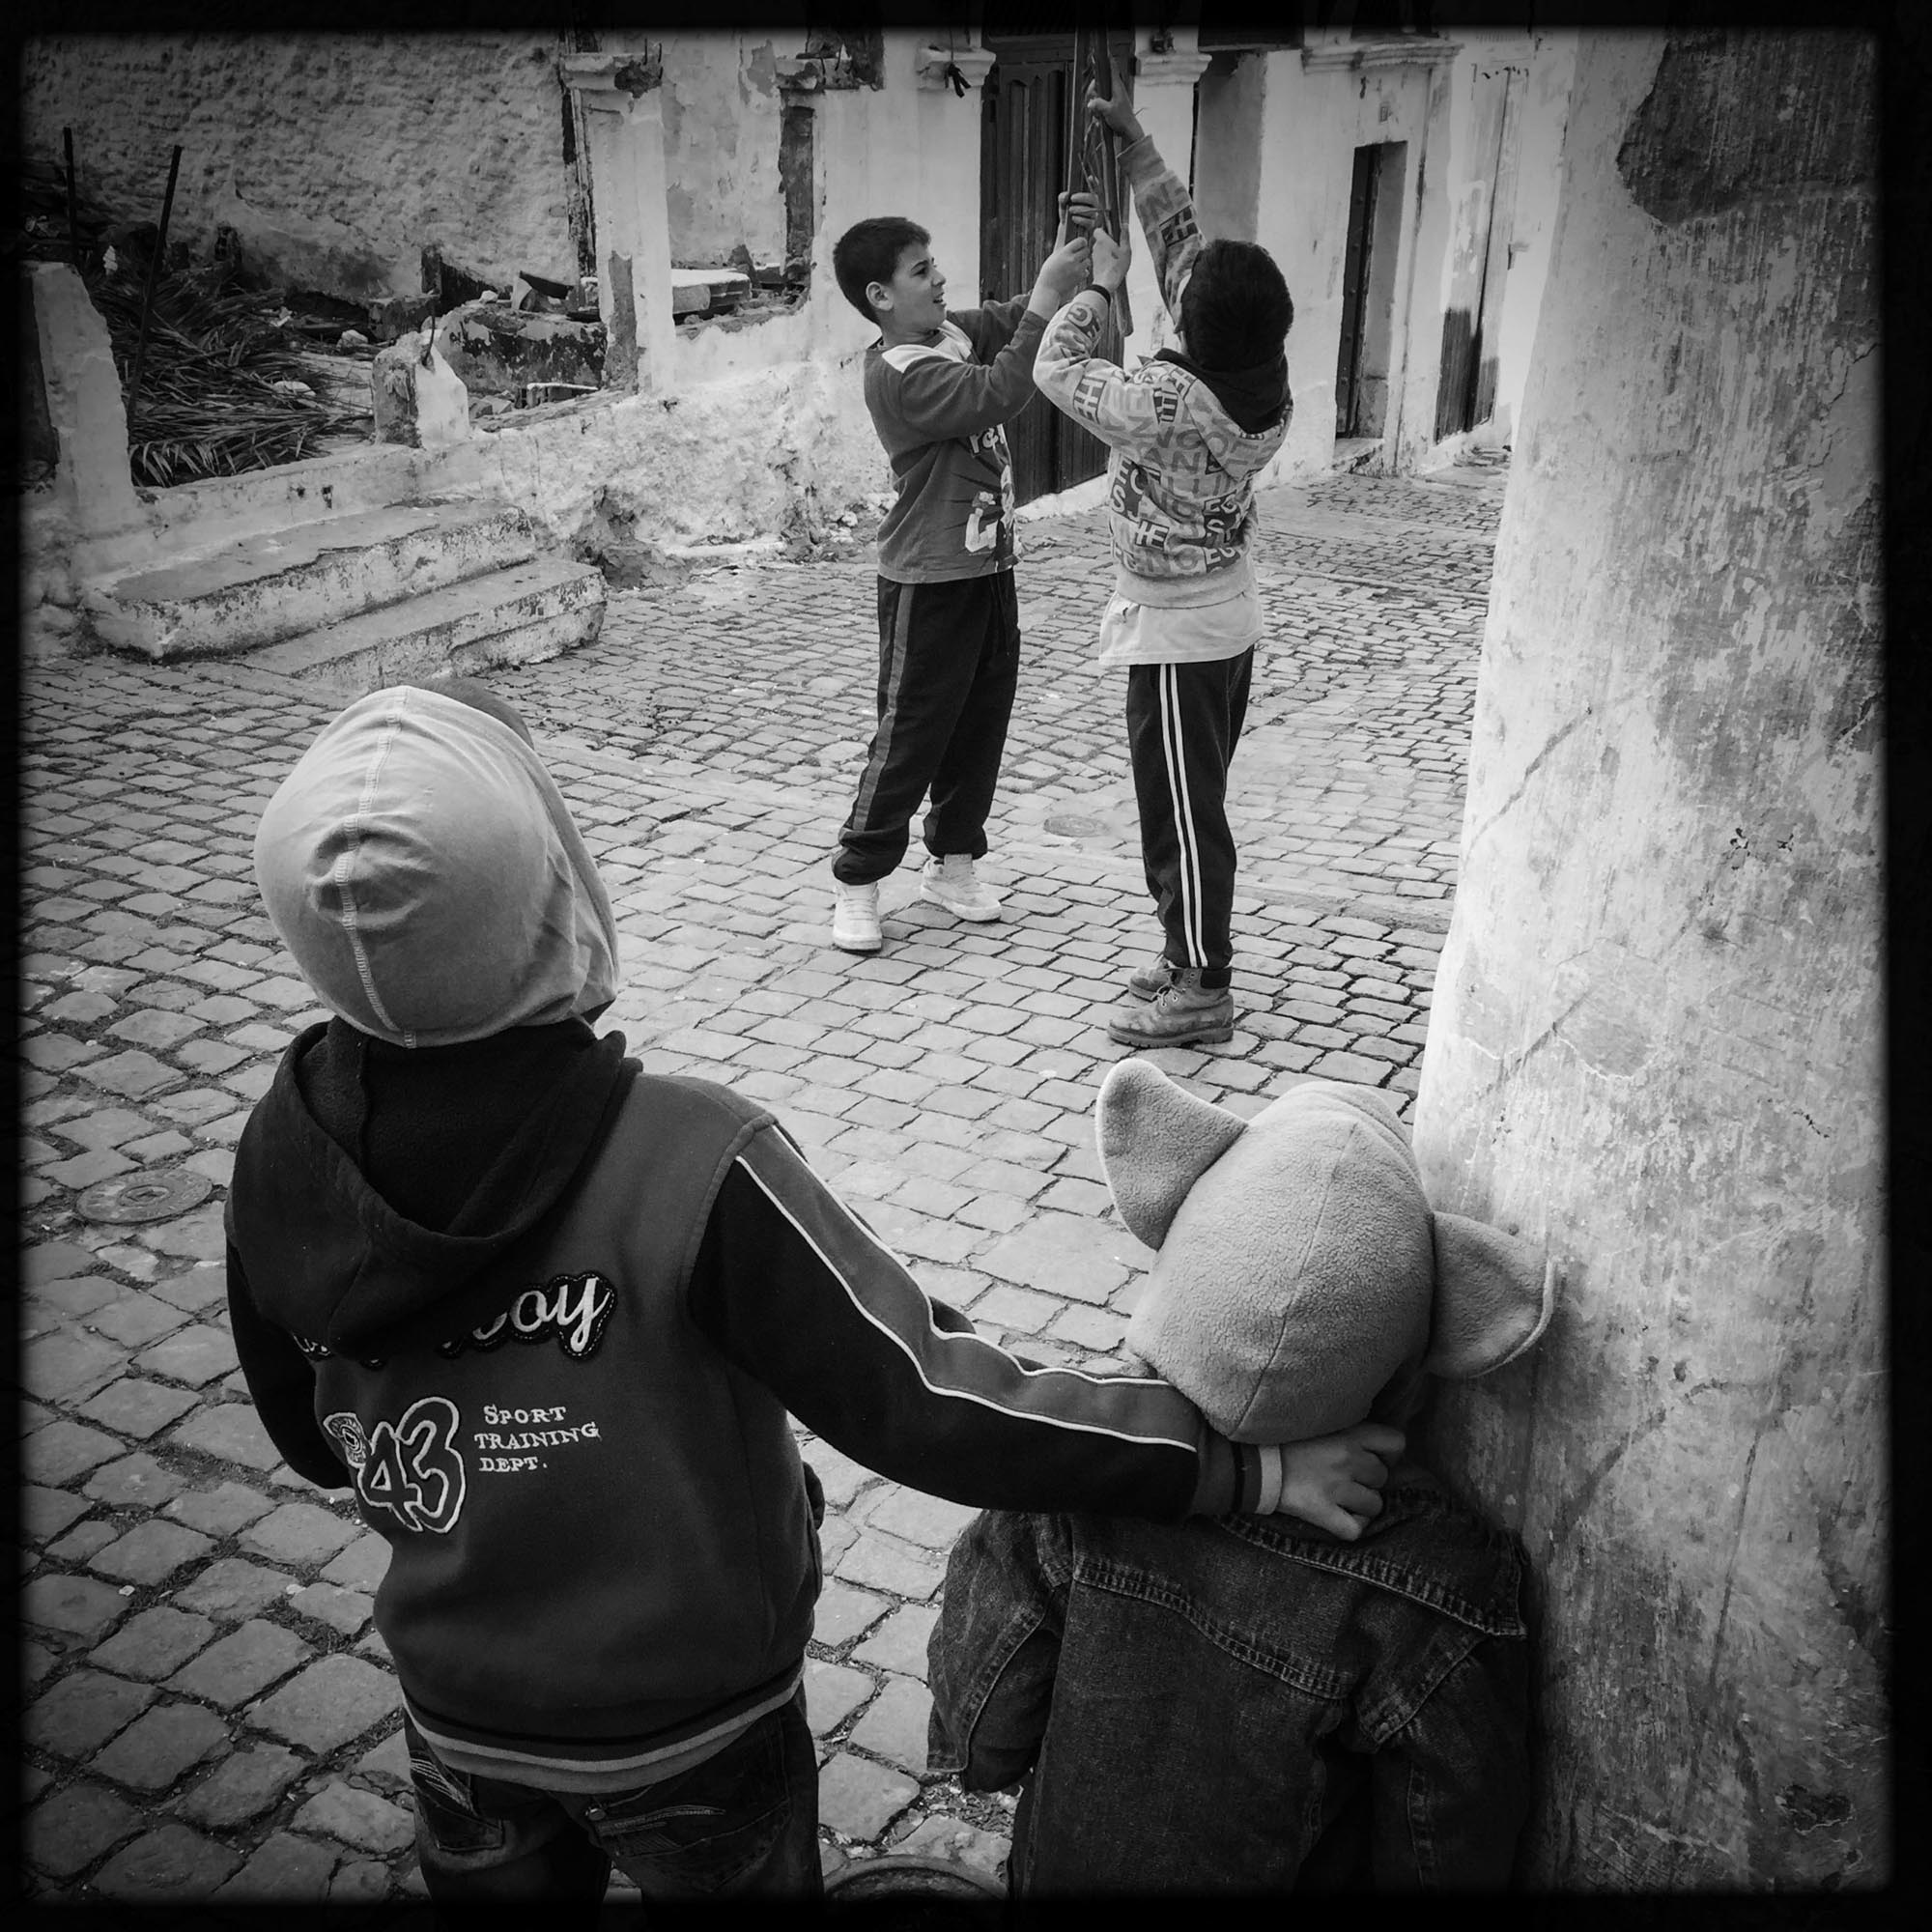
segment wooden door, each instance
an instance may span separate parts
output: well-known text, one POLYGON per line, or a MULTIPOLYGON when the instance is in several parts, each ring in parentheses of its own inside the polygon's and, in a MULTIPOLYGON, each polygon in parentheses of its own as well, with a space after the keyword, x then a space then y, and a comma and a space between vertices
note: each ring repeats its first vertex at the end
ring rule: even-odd
MULTIPOLYGON (((1073 110, 1074 28, 1070 21, 1059 31, 1001 32, 990 18, 982 42, 997 58, 983 88, 981 163, 981 300, 1025 297, 1054 242, 1059 192, 1065 187, 1073 110)), ((1105 445, 1037 395, 1009 426, 1016 499, 1020 503, 1065 489, 1104 471, 1105 445)), ((1125 65, 1132 52, 1132 34, 1125 32, 1108 36, 1118 58, 1125 65)), ((1122 355, 1118 332, 1110 329, 1099 352, 1117 362, 1122 355)))
POLYGON ((1436 440, 1472 428, 1488 418, 1493 405, 1496 346, 1513 215, 1517 146, 1523 70, 1502 68, 1476 71, 1472 153, 1483 157, 1461 203, 1451 247, 1449 303, 1444 317, 1435 426, 1436 440))
POLYGON ((1360 413, 1359 381, 1367 320, 1370 250, 1375 228, 1377 195, 1384 148, 1376 144, 1355 149, 1343 268, 1343 308, 1335 389, 1337 438, 1355 436, 1360 413))
POLYGON ((1489 421, 1493 414, 1503 303, 1513 228, 1522 95, 1527 78, 1525 70, 1511 68, 1507 72, 1496 171, 1492 185, 1489 234, 1476 322, 1473 393, 1468 414, 1470 427, 1489 421))

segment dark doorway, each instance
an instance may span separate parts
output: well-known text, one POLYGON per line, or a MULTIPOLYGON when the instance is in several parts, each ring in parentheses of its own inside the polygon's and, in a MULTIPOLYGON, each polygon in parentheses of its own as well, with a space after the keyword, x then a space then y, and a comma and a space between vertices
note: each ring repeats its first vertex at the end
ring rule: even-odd
MULTIPOLYGON (((980 299, 1002 299, 1026 295, 1054 240, 1058 195, 1065 186, 1073 110, 1074 31, 1004 32, 989 18, 981 40, 997 59, 982 91, 980 299)), ((1023 504, 1103 473, 1106 452, 1103 444, 1037 395, 1009 427, 1016 501, 1023 504)), ((1123 66, 1132 54, 1132 33, 1109 34, 1109 45, 1123 66)), ((1100 354, 1118 362, 1122 352, 1117 330, 1100 343, 1100 354)))
POLYGON ((1336 436, 1341 439, 1381 437, 1386 421, 1395 288, 1395 262, 1400 241, 1400 209, 1406 154, 1406 142, 1366 145, 1355 150, 1343 270, 1343 308, 1336 379, 1336 436))

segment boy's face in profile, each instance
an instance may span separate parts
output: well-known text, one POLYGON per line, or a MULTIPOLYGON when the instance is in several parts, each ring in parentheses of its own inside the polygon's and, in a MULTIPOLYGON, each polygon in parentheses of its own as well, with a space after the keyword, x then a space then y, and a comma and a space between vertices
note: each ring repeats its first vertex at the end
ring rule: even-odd
POLYGON ((910 243, 901 251, 890 282, 871 282, 866 292, 888 342, 905 341, 929 335, 942 327, 946 319, 945 297, 946 282, 927 244, 910 243))

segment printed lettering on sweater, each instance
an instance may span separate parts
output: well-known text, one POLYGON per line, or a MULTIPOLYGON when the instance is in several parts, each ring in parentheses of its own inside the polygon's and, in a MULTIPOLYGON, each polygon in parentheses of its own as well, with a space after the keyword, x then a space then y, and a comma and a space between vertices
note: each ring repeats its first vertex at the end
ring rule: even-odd
POLYGON ((340 1450, 366 1511, 384 1511, 410 1531, 446 1533, 459 1520, 469 1489, 469 1465, 458 1442, 467 1433, 476 1452, 475 1468, 485 1474, 514 1474, 547 1468, 549 1459, 534 1452, 603 1440, 595 1419, 567 1426, 567 1405, 515 1407, 496 1403, 482 1404, 483 1429, 467 1429, 460 1408, 447 1397, 432 1395, 412 1403, 398 1421, 380 1420, 366 1430, 354 1411, 336 1411, 324 1418, 322 1426, 340 1450))
POLYGON ((596 1353, 616 1298, 607 1280, 595 1271, 573 1275, 558 1275, 543 1286, 526 1289, 496 1319, 440 1347, 439 1352, 451 1359, 468 1350, 489 1352, 512 1339, 534 1345, 554 1338, 571 1360, 586 1360, 596 1353))
POLYGON ((462 1421, 455 1405, 443 1396, 431 1396, 412 1403, 396 1424, 383 1419, 365 1434, 359 1418, 353 1411, 339 1411, 323 1418, 323 1428, 340 1448, 365 1509, 389 1513, 408 1530, 447 1533, 459 1520, 467 1492, 466 1464, 455 1441, 462 1421))
POLYGON ((1013 493, 1010 458, 1003 426, 995 425, 967 439, 971 453, 993 462, 1001 471, 998 491, 981 490, 976 493, 964 531, 964 548, 973 554, 998 550, 1003 538, 1010 539, 1013 522, 1011 506, 1013 493))
POLYGON ((543 1466, 540 1461, 527 1455, 529 1451, 602 1439, 596 1420, 560 1428, 568 1413, 567 1406, 514 1407, 486 1402, 483 1407, 483 1421, 493 1427, 471 1432, 474 1446, 483 1453, 480 1465, 487 1470, 506 1471, 514 1468, 543 1466))

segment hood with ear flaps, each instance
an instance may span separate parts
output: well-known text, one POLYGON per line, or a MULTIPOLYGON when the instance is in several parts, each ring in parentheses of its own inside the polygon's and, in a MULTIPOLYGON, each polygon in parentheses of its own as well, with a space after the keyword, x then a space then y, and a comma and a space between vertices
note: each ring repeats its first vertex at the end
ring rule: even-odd
POLYGON ((361 1033, 406 1048, 452 1045, 505 1031, 594 1014, 618 989, 616 928, 605 888, 558 789, 526 739, 501 718, 440 691, 396 685, 352 703, 323 729, 263 811, 255 841, 255 873, 271 922, 323 1004, 361 1033))
POLYGON ((1555 1270, 1530 1243, 1463 1217, 1431 1211, 1413 1155, 1392 1109, 1371 1091, 1315 1081, 1295 1086, 1249 1122, 1193 1096, 1147 1061, 1119 1062, 1102 1084, 1095 1120, 1100 1157, 1121 1216, 1136 1238, 1159 1251, 1144 1296, 1129 1322, 1125 1346, 1189 1397, 1216 1429, 1239 1442, 1297 1441, 1357 1424, 1395 1379, 1428 1373, 1462 1379, 1485 1374, 1534 1346, 1553 1311, 1555 1270))

